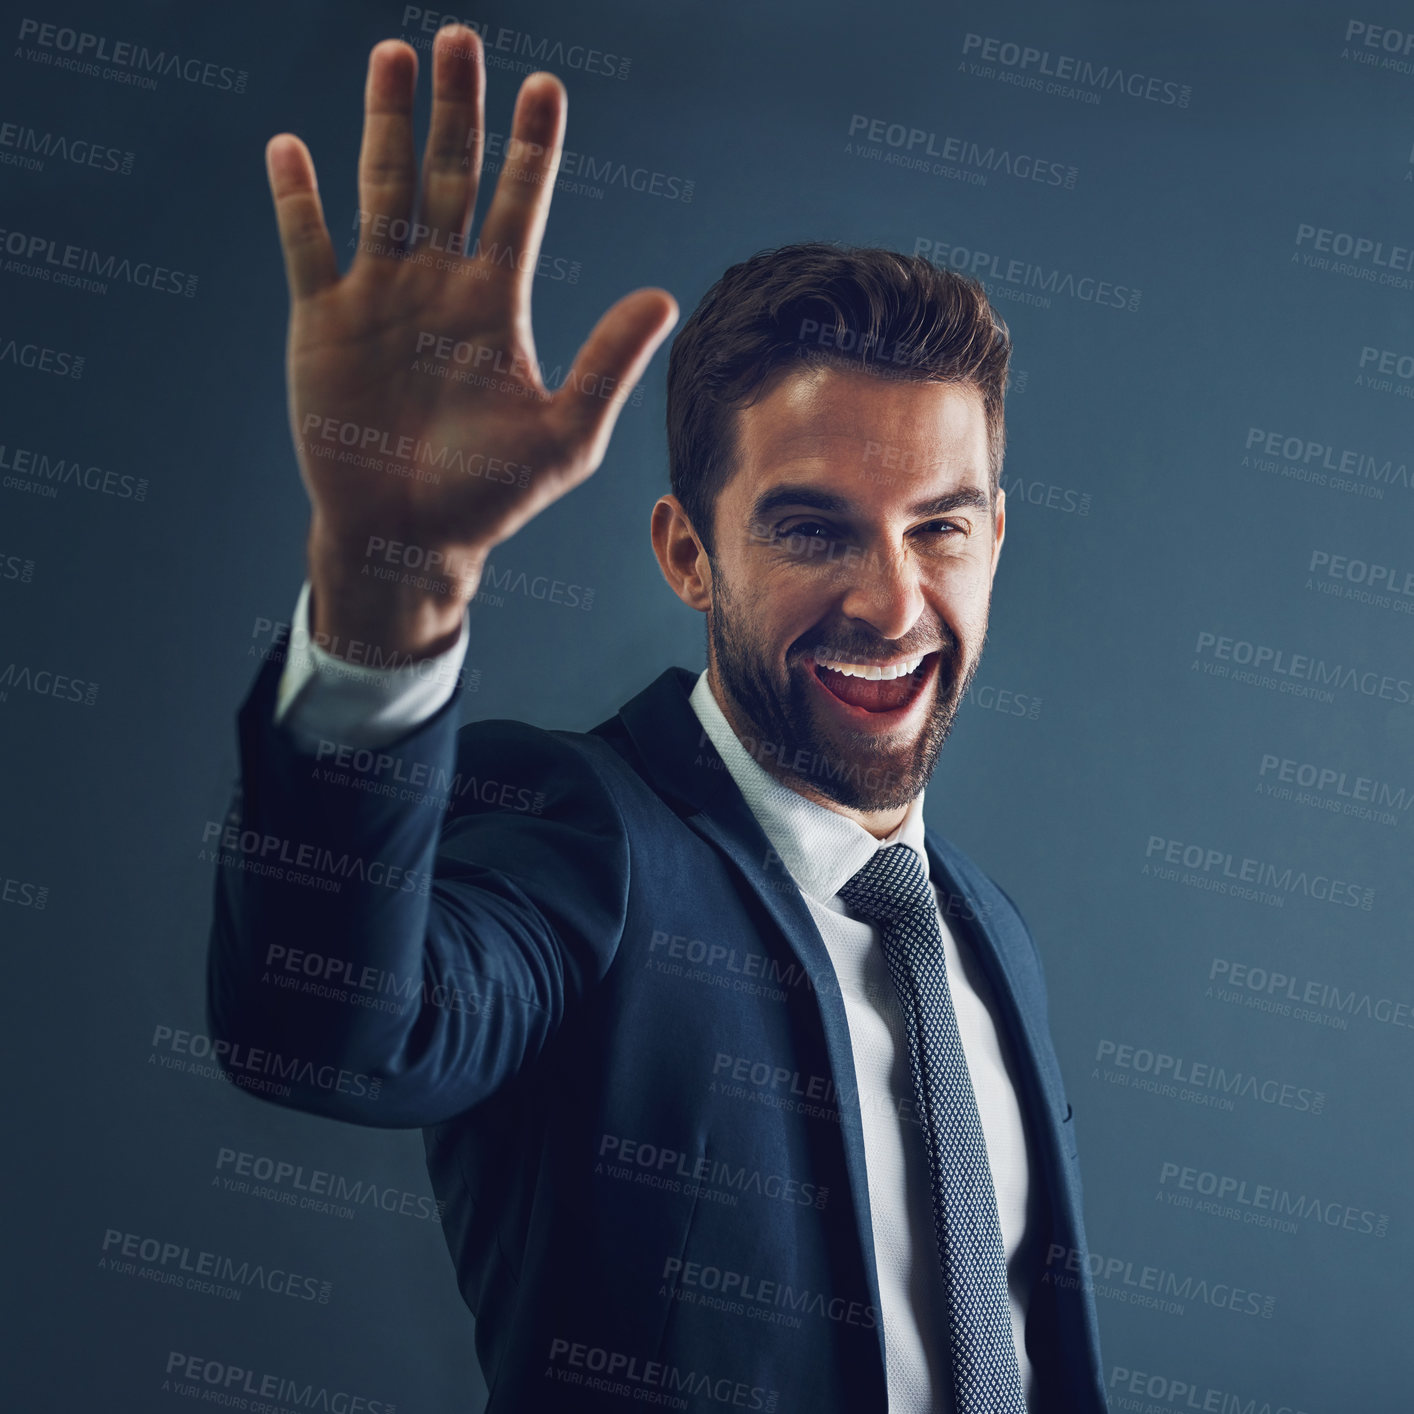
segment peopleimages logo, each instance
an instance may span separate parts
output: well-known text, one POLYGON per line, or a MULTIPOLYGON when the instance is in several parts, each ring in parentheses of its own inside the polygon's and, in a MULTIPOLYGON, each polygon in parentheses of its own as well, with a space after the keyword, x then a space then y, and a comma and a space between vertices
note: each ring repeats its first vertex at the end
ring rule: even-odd
MULTIPOLYGON (((1360 351, 1354 385, 1378 392, 1383 392, 1407 399, 1414 399, 1414 353, 1363 345, 1360 351)), ((1410 163, 1406 179, 1414 182, 1414 146, 1411 146, 1410 163)))
POLYGON ((0 872, 0 903, 33 909, 37 912, 45 909, 48 901, 49 886, 14 878, 0 872))
POLYGON ((1357 884, 1267 860, 1235 855, 1230 851, 1151 834, 1146 847, 1144 873, 1156 872, 1161 879, 1167 875, 1155 865, 1170 866, 1169 873, 1179 866, 1206 879, 1215 892, 1234 892, 1241 896, 1246 885, 1279 891, 1278 895, 1299 895, 1325 903, 1372 910, 1375 888, 1357 884))
POLYGON ((631 1171, 647 1186, 704 1197, 711 1188, 723 1189, 734 1195, 753 1195, 799 1206, 810 1206, 822 1211, 828 1206, 829 1187, 795 1179, 788 1175, 762 1170, 744 1161, 739 1162, 690 1152, 683 1149, 605 1132, 600 1138, 596 1153, 595 1173, 605 1173, 614 1178, 631 1171))
POLYGON ((1321 657, 1206 631, 1199 631, 1194 650, 1193 668, 1210 676, 1227 677, 1254 685, 1274 687, 1327 701, 1334 700, 1329 688, 1403 705, 1414 705, 1414 680, 1342 663, 1329 664, 1321 657), (1228 664, 1236 665, 1237 670, 1229 669, 1228 664))
POLYGON ((916 237, 912 254, 921 255, 937 266, 966 272, 983 283, 989 298, 1000 298, 1048 309, 1054 295, 1119 310, 1137 311, 1143 291, 1087 274, 1082 275, 1018 258, 1005 258, 994 253, 923 237, 916 237))
POLYGON ((1298 248, 1309 244, 1315 251, 1352 259, 1357 262, 1401 272, 1414 271, 1414 246, 1390 244, 1375 238, 1301 222, 1297 227, 1295 243, 1298 248))
POLYGON ((1183 1315, 1184 1304, 1191 1301, 1270 1320, 1275 1308, 1276 1297, 1226 1282, 1177 1272, 1124 1257, 1106 1256, 1053 1243, 1048 1247, 1043 1282, 1075 1288, 1091 1285, 1096 1295, 1183 1315))
POLYGON ((1381 823, 1397 823, 1398 815, 1414 806, 1414 787, 1352 772, 1324 763, 1307 762, 1263 752, 1258 773, 1257 793, 1281 799, 1295 799, 1304 804, 1311 803, 1332 811, 1362 818, 1375 818, 1374 812, 1387 812, 1391 819, 1382 819, 1381 823))
POLYGON ((302 420, 300 450, 308 444, 311 454, 354 465, 388 471, 401 477, 439 484, 441 471, 523 488, 529 486, 532 468, 456 444, 429 442, 412 434, 400 433, 308 412, 302 420))
POLYGON ((1013 41, 968 32, 963 40, 964 71, 979 77, 994 77, 1020 86, 1070 97, 1080 96, 1075 90, 1087 90, 1089 102, 1098 103, 1105 92, 1168 106, 1189 107, 1192 91, 1190 86, 1109 63, 1102 64, 1086 58, 1058 53, 1013 41), (978 71, 984 63, 997 69, 978 71))
POLYGON ((1171 1206, 1186 1207, 1262 1227, 1273 1227, 1294 1233, 1298 1228, 1293 1219, 1308 1220, 1333 1228, 1381 1238, 1388 1236, 1388 1215, 1337 1201, 1324 1192, 1295 1192, 1273 1184, 1254 1182, 1242 1177, 1218 1173, 1166 1160, 1161 1164, 1159 1187, 1167 1196, 1189 1200, 1176 1202, 1171 1206))
POLYGON ((128 175, 133 171, 134 153, 87 139, 58 134, 51 130, 40 131, 26 124, 4 120, 0 125, 0 162, 30 170, 43 171, 46 159, 52 158, 77 166, 128 175))
POLYGON ((550 1341, 545 1378, 613 1394, 639 1402, 662 1404, 675 1409, 687 1409, 689 1400, 708 1400, 726 1407, 774 1414, 779 1407, 779 1390, 753 1385, 717 1370, 685 1369, 671 1362, 647 1358, 638 1353, 615 1350, 557 1336, 550 1341))
POLYGON ((12 473, 3 477, 3 488, 32 492, 53 500, 58 497, 59 487, 67 485, 120 499, 147 500, 149 480, 92 465, 85 466, 79 459, 51 455, 47 450, 0 443, 0 471, 12 473))
POLYGON ((1307 567, 1307 575, 1318 575, 1330 580, 1343 581, 1346 585, 1367 586, 1369 591, 1386 591, 1374 598, 1387 601, 1391 598, 1408 600, 1414 605, 1414 565, 1381 563, 1319 549, 1312 549, 1307 567))
POLYGON ((23 343, 16 339, 0 336, 0 364, 8 363, 15 366, 78 380, 82 378, 85 361, 85 356, 31 342, 23 343))
POLYGON ((395 1414, 396 1404, 321 1385, 307 1379, 298 1380, 195 1354, 172 1350, 167 1353, 163 1391, 244 1410, 305 1409, 341 1414, 395 1414))
POLYGON ((939 175, 956 175, 948 163, 971 169, 975 184, 986 185, 988 175, 1001 174, 1025 182, 1074 189, 1079 171, 1074 165, 997 145, 932 131, 878 117, 854 113, 850 117, 846 155, 873 156, 889 165, 929 171, 939 175))
POLYGON ((0 581, 11 580, 26 584, 32 583, 36 562, 32 559, 24 556, 4 553, 4 549, 0 549, 0 581))
POLYGON ((1369 67, 1389 70, 1407 75, 1414 73, 1414 29, 1403 30, 1358 19, 1350 19, 1346 26, 1341 58, 1369 67))
POLYGON ((35 668, 28 664, 18 664, 12 661, 0 673, 0 703, 8 702, 11 690, 60 701, 90 706, 95 706, 98 688, 96 683, 58 673, 46 668, 35 668))
POLYGON ((175 78, 193 85, 240 94, 246 91, 248 71, 164 49, 153 51, 146 44, 125 40, 114 41, 104 36, 26 17, 20 20, 18 38, 38 47, 18 50, 16 56, 87 75, 119 80, 147 89, 156 89, 154 74, 175 78))
MULTIPOLYGON (((1399 352, 1366 345, 1361 348, 1358 365, 1363 370, 1369 370, 1371 364, 1376 365, 1375 371, 1383 375, 1393 375, 1404 380, 1414 380, 1414 353, 1399 352)), ((1411 164, 1414 164, 1414 150, 1411 150, 1411 164)))
POLYGON ((1252 1099, 1277 1107, 1319 1115, 1326 1109, 1324 1092, 1239 1070, 1229 1071, 1222 1063, 1211 1060, 1196 1061, 1190 1058, 1101 1038, 1098 1043, 1095 1058, 1096 1064, 1170 1081, 1227 1096, 1252 1099))
POLYGON ((1215 1414, 1306 1414, 1305 1410, 1293 1405, 1249 1395, 1244 1397, 1234 1391, 1168 1375, 1114 1366, 1109 1379, 1109 1403, 1111 1408, 1141 1414, 1162 1414, 1168 1410, 1211 1411, 1215 1414))
POLYGON ((1362 488, 1375 499, 1383 499, 1385 487, 1414 490, 1414 482, 1407 463, 1356 449, 1339 448, 1333 443, 1253 426, 1246 432, 1243 465, 1341 489, 1362 488))
POLYGON ((213 1184, 227 1192, 268 1198, 282 1205, 352 1218, 358 1207, 373 1208, 440 1224, 445 1210, 445 1201, 366 1179, 349 1180, 345 1175, 223 1146, 218 1149, 213 1184))
POLYGON ((431 875, 396 864, 351 854, 347 851, 336 853, 325 845, 291 840, 268 833, 241 829, 239 825, 209 820, 203 826, 201 861, 244 868, 250 872, 270 874, 277 879, 288 877, 293 882, 313 882, 325 892, 338 892, 345 881, 427 896, 430 892, 431 875))
POLYGON ((1353 988, 1347 989, 1321 979, 1308 978, 1226 958, 1213 958, 1208 974, 1209 984, 1204 994, 1225 1001, 1237 999, 1257 1010, 1271 1011, 1305 1020, 1317 1020, 1335 1030, 1348 1030, 1348 1017, 1364 1018, 1379 1024, 1414 1029, 1414 1002, 1379 996, 1353 988), (1320 1016, 1307 1016, 1306 1011, 1319 1008, 1320 1016))
POLYGON ((53 237, 0 227, 0 249, 8 258, 3 267, 5 272, 77 287, 95 293, 106 293, 109 280, 159 293, 195 297, 199 276, 174 270, 147 260, 138 260, 68 242, 61 244, 53 237))
POLYGON ((366 1074, 263 1048, 244 1045, 159 1023, 154 1027, 148 1064, 159 1063, 162 1068, 231 1082, 246 1089, 290 1096, 293 1085, 348 1095, 358 1099, 377 1100, 381 1091, 381 1080, 366 1074))
POLYGON ((761 1274, 667 1255, 660 1278, 664 1292, 676 1300, 703 1305, 798 1329, 804 1324, 795 1313, 800 1312, 837 1322, 872 1329, 878 1325, 878 1310, 870 1304, 814 1290, 761 1274))
MULTIPOLYGON (((556 170, 555 190, 602 200, 606 189, 613 187, 686 205, 691 204, 695 193, 695 180, 626 161, 616 156, 601 156, 562 148, 556 170)), ((546 148, 538 143, 517 139, 495 131, 471 129, 462 166, 469 167, 472 161, 472 149, 477 138, 484 141, 482 176, 495 174, 507 159, 517 164, 545 156, 546 148)))
POLYGON ((192 1248, 185 1244, 109 1227, 102 1238, 100 1268, 113 1270, 120 1275, 141 1275, 162 1284, 185 1285, 192 1289, 200 1289, 191 1283, 223 1284, 235 1294, 228 1299, 240 1299, 241 1289, 262 1289, 265 1293, 328 1305, 333 1283, 285 1269, 233 1258, 225 1254, 192 1248))
POLYGON ((1404 290, 1414 289, 1414 279, 1408 272, 1414 269, 1414 246, 1395 245, 1367 235, 1332 229, 1303 222, 1298 224, 1296 239, 1290 262, 1404 290))
POLYGON ((583 44, 529 34, 504 25, 493 27, 487 22, 466 18, 431 7, 408 5, 402 11, 402 25, 413 32, 408 42, 419 48, 430 48, 437 32, 444 26, 459 23, 475 31, 481 39, 487 66, 525 73, 540 69, 560 67, 585 74, 627 80, 632 64, 631 58, 619 56, 583 44))

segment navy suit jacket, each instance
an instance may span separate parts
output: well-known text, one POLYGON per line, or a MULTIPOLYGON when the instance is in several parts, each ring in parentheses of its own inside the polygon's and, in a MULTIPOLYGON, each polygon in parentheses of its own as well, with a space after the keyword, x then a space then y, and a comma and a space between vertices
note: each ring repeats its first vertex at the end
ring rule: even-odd
MULTIPOLYGON (((455 702, 390 746, 357 754, 329 743, 307 756, 271 721, 283 650, 269 658, 239 713, 241 781, 221 835, 208 970, 209 1021, 231 1079, 276 1102, 362 1124, 424 1128, 426 1158, 495 1414, 660 1408, 866 1414, 888 1408, 863 1137, 845 1007, 819 930, 689 705, 694 674, 671 668, 591 733, 549 731, 504 719, 456 727, 455 702)), ((1019 1098, 1031 1142, 1042 1227, 1025 1341, 1040 1384, 1034 1411, 1086 1414, 1106 1409, 1094 1302, 1088 1285, 1075 1128, 1048 1030, 1043 970, 1029 932, 1007 895, 958 850, 930 833, 927 856, 952 926, 963 931, 987 976, 1019 1074, 1019 1098)))

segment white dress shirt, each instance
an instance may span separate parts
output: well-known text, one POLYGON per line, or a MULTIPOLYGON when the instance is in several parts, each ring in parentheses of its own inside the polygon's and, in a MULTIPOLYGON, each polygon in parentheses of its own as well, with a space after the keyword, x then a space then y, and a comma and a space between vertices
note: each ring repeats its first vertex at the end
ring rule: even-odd
POLYGON ((458 641, 443 653, 399 669, 375 668, 342 659, 322 649, 312 639, 309 621, 310 581, 303 582, 291 620, 286 660, 277 691, 275 721, 289 729, 301 749, 314 753, 321 739, 355 747, 375 747, 387 744, 429 718, 452 697, 468 645, 467 615, 463 615, 458 641))
MULTIPOLYGON (((862 1126, 886 1362, 889 1414, 952 1414, 943 1285, 933 1226, 930 1175, 914 1100, 904 1025, 875 926, 848 914, 837 892, 866 863, 873 851, 895 842, 911 846, 927 868, 921 791, 896 830, 882 842, 842 814, 812 802, 776 780, 741 746, 701 673, 690 703, 784 867, 801 890, 835 969, 849 1028, 862 1126)), ((973 956, 954 934, 940 905, 939 920, 951 993, 986 1142, 1007 1266, 1011 1321, 1023 1388, 1031 1403, 1034 1377, 1025 1349, 1024 1328, 1037 1223, 1026 1134, 1017 1094, 1013 1059, 998 1030, 994 1000, 973 956)), ((451 697, 468 642, 466 619, 459 641, 435 659, 438 671, 369 668, 334 657, 309 639, 307 580, 298 597, 274 717, 309 751, 322 739, 369 747, 386 744, 434 714, 451 697)))

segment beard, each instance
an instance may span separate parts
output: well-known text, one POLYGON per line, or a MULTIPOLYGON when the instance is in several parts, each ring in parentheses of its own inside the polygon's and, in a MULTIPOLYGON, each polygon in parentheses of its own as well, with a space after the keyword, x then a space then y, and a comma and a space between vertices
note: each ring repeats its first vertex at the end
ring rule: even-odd
POLYGON ((817 626, 792 644, 781 676, 750 634, 720 573, 714 575, 707 633, 723 693, 756 737, 741 744, 773 777, 849 809, 864 811, 902 809, 924 789, 980 660, 980 649, 965 666, 957 638, 940 622, 936 636, 925 638, 921 633, 896 641, 860 638, 856 627, 834 635, 817 626), (923 691, 933 694, 925 719, 911 741, 894 745, 874 734, 826 723, 814 700, 816 688, 806 681, 808 663, 823 648, 830 657, 848 661, 875 660, 921 651, 937 651, 936 677, 923 691))

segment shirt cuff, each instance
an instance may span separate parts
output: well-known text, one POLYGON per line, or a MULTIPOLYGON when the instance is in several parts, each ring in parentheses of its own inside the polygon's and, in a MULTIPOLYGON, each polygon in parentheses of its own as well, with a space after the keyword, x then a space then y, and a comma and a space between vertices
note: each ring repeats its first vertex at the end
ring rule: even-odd
POLYGON ((303 581, 292 618, 287 653, 277 693, 274 720, 292 735, 301 750, 313 754, 322 741, 363 748, 387 745, 430 719, 455 695, 468 645, 468 622, 464 614, 457 642, 442 653, 395 668, 374 667, 337 657, 312 642, 309 625, 310 581, 303 581))

